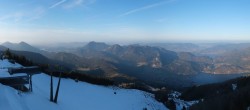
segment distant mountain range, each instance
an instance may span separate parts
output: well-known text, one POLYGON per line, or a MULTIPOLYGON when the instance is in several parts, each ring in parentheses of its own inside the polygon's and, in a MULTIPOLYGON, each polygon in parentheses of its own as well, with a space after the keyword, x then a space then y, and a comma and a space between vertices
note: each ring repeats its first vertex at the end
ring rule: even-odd
POLYGON ((26 51, 30 52, 39 53, 45 56, 50 56, 51 53, 40 49, 30 45, 30 44, 27 43, 22 41, 23 42, 17 43, 6 42, 2 44, 1 45, 12 50, 21 51, 26 51))
MULTIPOLYGON (((195 82, 192 78, 202 73, 213 74, 221 74, 244 73, 250 72, 248 60, 250 60, 250 52, 247 44, 237 46, 242 48, 237 51, 238 55, 233 53, 236 52, 230 49, 225 52, 220 52, 219 49, 215 57, 206 56, 205 54, 197 54, 198 51, 203 53, 210 52, 213 48, 217 49, 217 45, 209 46, 206 48, 202 48, 197 45, 191 44, 171 44, 170 47, 179 47, 178 51, 174 51, 166 50, 168 45, 158 46, 157 47, 144 45, 137 45, 139 44, 122 46, 117 44, 113 45, 109 45, 101 42, 88 42, 85 46, 73 48, 69 51, 55 52, 50 52, 36 48, 24 42, 16 43, 4 42, 0 48, 1 50, 5 50, 6 48, 10 48, 16 54, 24 56, 36 63, 56 65, 56 64, 63 65, 69 71, 77 71, 83 73, 94 75, 97 75, 119 81, 133 82, 140 81, 155 87, 164 86, 182 87, 188 86, 192 86, 195 82), (185 49, 192 48, 193 53, 189 52, 180 52, 180 47, 184 47, 185 49)), ((219 48, 228 48, 235 44, 229 44, 219 48)))
POLYGON ((11 49, 12 50, 24 51, 28 51, 38 53, 42 52, 41 51, 41 50, 30 45, 24 42, 16 43, 6 42, 1 45, 11 49))
POLYGON ((200 50, 201 48, 200 46, 192 43, 148 43, 147 45, 158 47, 161 47, 166 49, 169 50, 177 52, 194 52, 200 50))

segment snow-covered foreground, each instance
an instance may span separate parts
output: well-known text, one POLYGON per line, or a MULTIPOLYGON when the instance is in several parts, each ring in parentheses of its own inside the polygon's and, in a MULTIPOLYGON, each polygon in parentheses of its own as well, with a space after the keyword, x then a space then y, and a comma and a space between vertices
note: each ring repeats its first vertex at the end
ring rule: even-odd
MULTIPOLYGON (((24 93, 18 94, 18 91, 10 87, 0 84, 0 110, 142 110, 146 108, 149 110, 168 110, 163 104, 156 101, 151 94, 142 91, 136 90, 118 89, 113 87, 109 87, 99 86, 83 82, 76 82, 71 79, 62 79, 59 94, 58 100, 58 104, 53 103, 49 101, 50 85, 50 76, 47 75, 43 73, 42 74, 34 75, 33 78, 33 92, 28 93, 24 93)), ((8 74, 5 67, 18 66, 18 64, 13 65, 6 60, 0 60, 0 74, 8 74)), ((54 78, 54 92, 55 92, 58 80, 58 78, 54 78)))

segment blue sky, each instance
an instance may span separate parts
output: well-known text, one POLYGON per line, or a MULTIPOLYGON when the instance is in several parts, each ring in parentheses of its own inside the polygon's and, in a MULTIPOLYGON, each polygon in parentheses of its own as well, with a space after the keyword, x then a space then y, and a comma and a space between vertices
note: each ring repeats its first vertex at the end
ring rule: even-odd
POLYGON ((9 41, 15 42, 24 41, 35 43, 71 42, 101 41, 108 42, 122 42, 139 41, 143 42, 154 41, 181 41, 204 40, 250 40, 250 0, 10 0, 0 0, 0 42, 9 41))

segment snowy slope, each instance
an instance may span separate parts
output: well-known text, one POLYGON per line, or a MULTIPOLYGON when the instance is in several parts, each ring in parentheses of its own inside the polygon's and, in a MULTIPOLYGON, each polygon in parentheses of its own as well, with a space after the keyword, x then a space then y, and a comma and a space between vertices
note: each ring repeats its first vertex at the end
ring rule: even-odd
MULTIPOLYGON (((156 101, 151 94, 142 91, 136 90, 118 89, 120 88, 99 86, 83 82, 76 82, 70 79, 61 79, 61 87, 59 93, 58 104, 52 103, 49 100, 50 78, 51 77, 43 73, 42 74, 34 75, 33 78, 33 92, 29 93, 24 93, 18 94, 18 91, 10 87, 0 84, 0 110, 143 110, 143 108, 147 108, 147 110, 167 110, 167 108, 162 104, 156 101), (116 94, 113 93, 116 92, 116 94)), ((0 74, 8 74, 5 67, 20 66, 19 64, 10 64, 7 60, 1 61, 0 59, 0 74)), ((59 78, 54 78, 54 91, 55 93, 57 83, 59 78)))

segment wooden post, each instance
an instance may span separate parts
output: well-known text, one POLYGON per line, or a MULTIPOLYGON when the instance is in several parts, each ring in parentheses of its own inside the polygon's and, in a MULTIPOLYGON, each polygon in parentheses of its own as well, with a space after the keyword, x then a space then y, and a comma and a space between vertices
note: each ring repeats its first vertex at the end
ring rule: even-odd
POLYGON ((29 91, 31 91, 31 84, 30 75, 28 75, 29 87, 29 91))
POLYGON ((50 101, 53 102, 53 79, 52 74, 51 72, 51 76, 50 89, 50 101))
POLYGON ((32 84, 32 75, 29 75, 29 91, 32 92, 33 91, 32 84))
POLYGON ((60 87, 61 76, 61 72, 60 75, 58 83, 56 92, 54 100, 55 103, 57 103, 58 95, 60 87))

